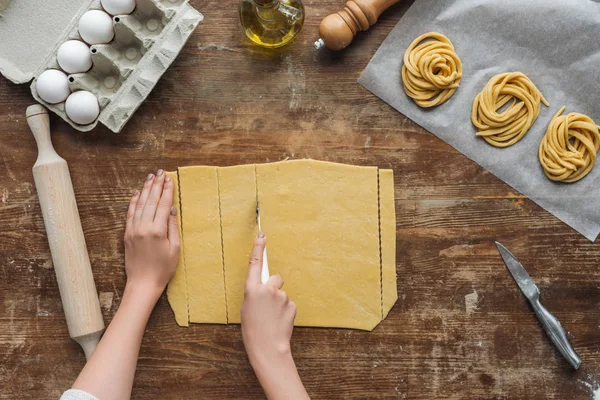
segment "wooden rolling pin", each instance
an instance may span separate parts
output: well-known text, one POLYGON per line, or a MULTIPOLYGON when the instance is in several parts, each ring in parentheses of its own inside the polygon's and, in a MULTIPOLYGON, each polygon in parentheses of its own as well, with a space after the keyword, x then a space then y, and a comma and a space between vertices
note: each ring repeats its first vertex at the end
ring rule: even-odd
POLYGON ((381 13, 400 0, 350 0, 345 5, 344 9, 328 16, 321 22, 319 29, 320 38, 314 44, 315 48, 319 49, 325 46, 332 50, 341 50, 347 47, 352 41, 357 32, 366 30, 376 23, 381 13))
POLYGON ((31 105, 26 112, 28 124, 35 138, 38 149, 38 158, 32 170, 42 212, 63 307, 70 337, 81 345, 88 360, 95 349, 104 330, 104 324, 87 250, 67 162, 57 154, 51 142, 48 111, 40 105, 31 105))

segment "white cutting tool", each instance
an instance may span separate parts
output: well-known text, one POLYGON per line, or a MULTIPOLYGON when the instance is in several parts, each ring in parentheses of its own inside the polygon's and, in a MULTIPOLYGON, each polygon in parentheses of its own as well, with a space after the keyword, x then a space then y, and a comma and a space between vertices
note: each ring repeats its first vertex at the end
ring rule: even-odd
MULTIPOLYGON (((263 251, 263 257, 261 275, 261 281, 263 284, 266 283, 270 276, 268 264, 267 253, 266 245, 263 251)), ((260 216, 260 210, 258 206, 258 204, 256 210, 257 216, 257 220, 258 228, 259 232, 262 232, 260 216)))

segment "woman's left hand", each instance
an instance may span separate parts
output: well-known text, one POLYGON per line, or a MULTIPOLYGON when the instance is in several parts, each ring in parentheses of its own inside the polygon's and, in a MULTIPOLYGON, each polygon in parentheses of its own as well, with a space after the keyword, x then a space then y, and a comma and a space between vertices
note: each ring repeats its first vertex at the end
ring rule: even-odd
POLYGON ((177 223, 176 210, 172 205, 173 201, 174 182, 167 176, 163 170, 159 170, 156 175, 149 174, 144 184, 142 191, 135 194, 131 200, 128 211, 125 234, 125 265, 127 277, 127 287, 143 295, 148 294, 156 301, 162 293, 175 271, 180 251, 180 241, 177 223))

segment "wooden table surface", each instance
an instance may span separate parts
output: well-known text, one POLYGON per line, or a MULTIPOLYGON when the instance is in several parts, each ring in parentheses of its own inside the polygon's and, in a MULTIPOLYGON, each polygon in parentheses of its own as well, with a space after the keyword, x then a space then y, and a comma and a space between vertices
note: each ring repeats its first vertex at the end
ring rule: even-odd
MULTIPOLYGON (((107 325, 117 309, 124 289, 123 238, 126 208, 129 198, 150 170, 205 164, 222 166, 309 157, 316 159, 394 169, 397 219, 397 270, 399 299, 386 320, 372 332, 332 329, 297 328, 293 335, 293 351, 302 377, 313 399, 363 399, 386 398, 417 399, 591 399, 600 381, 600 321, 597 313, 600 303, 600 248, 359 86, 355 80, 410 3, 393 6, 369 32, 360 34, 351 47, 340 53, 316 52, 312 47, 320 20, 343 2, 306 1, 306 23, 296 42, 278 51, 260 50, 243 37, 238 24, 236 0, 191 0, 206 17, 169 70, 119 135, 100 126, 91 134, 78 133, 54 114, 51 118, 55 148, 69 163, 95 279, 107 325), (547 339, 533 313, 504 266, 493 244, 497 239, 515 252, 539 285, 545 305, 561 320, 584 363, 578 372, 573 372, 547 339)), ((57 399, 72 383, 85 362, 82 350, 68 336, 31 170, 36 158, 35 144, 24 117, 26 107, 33 103, 28 85, 15 85, 0 77, 0 399, 57 399)), ((264 397, 246 358, 238 326, 197 325, 180 329, 163 295, 151 317, 141 349, 133 399, 252 399, 264 397)))

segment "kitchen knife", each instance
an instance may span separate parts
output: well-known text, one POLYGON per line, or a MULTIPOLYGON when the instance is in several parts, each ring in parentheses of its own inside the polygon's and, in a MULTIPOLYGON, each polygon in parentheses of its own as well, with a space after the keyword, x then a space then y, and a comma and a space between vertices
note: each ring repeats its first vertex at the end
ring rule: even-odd
POLYGON ((499 242, 495 242, 501 256, 509 271, 519 287, 532 306, 547 335, 548 335, 565 359, 569 362, 574 369, 578 369, 581 363, 581 359, 569 343, 566 333, 557 318, 552 315, 540 302, 540 293, 538 288, 533 281, 517 258, 501 244, 499 242))

